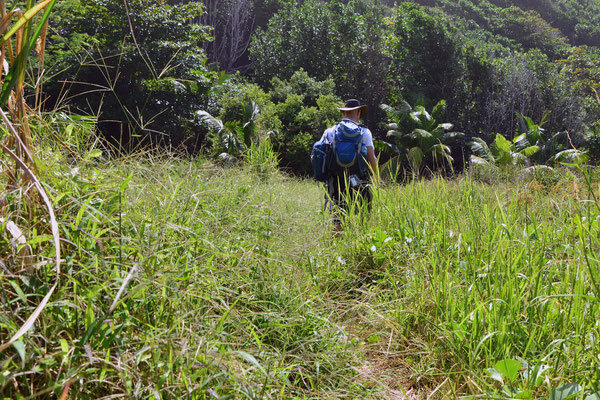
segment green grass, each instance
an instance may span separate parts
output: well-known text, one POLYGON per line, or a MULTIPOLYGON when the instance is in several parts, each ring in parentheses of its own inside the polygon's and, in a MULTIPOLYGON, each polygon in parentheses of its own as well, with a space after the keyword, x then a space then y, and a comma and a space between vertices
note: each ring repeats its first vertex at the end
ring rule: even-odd
MULTIPOLYGON (((343 235, 333 237, 329 217, 321 212, 323 192, 316 183, 265 172, 264 168, 221 168, 210 163, 147 157, 108 162, 87 162, 74 169, 48 159, 40 172, 54 200, 61 230, 63 262, 59 288, 33 328, 20 342, 0 355, 0 390, 6 398, 59 397, 68 387, 70 398, 88 399, 114 395, 130 398, 267 398, 330 399, 389 398, 394 391, 422 397, 449 398, 464 396, 515 398, 549 398, 553 390, 569 382, 580 384, 579 399, 594 393, 599 382, 599 269, 600 211, 583 174, 564 172, 549 179, 501 181, 491 185, 477 183, 468 175, 452 181, 437 179, 388 186, 376 191, 372 215, 348 217, 343 235), (536 365, 544 371, 539 380, 528 378, 536 365)), ((4 229, 1 238, 0 338, 4 344, 36 307, 54 280, 51 237, 44 212, 28 209, 21 190, 10 194, 2 212, 24 230, 36 264, 32 273, 22 270, 19 248, 13 248, 4 229)))

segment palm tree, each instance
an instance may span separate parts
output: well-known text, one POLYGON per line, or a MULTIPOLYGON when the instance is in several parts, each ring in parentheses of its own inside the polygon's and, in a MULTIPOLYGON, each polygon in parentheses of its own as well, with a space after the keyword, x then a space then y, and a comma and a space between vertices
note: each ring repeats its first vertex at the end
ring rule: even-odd
POLYGON ((406 101, 402 101, 399 107, 395 108, 385 104, 380 106, 387 114, 388 119, 387 130, 387 136, 395 138, 395 144, 387 144, 387 148, 397 155, 389 161, 397 164, 400 157, 400 162, 406 159, 413 173, 421 174, 423 164, 428 161, 435 168, 452 167, 453 160, 449 144, 464 137, 464 133, 451 131, 453 124, 449 123, 439 123, 446 107, 446 100, 440 100, 429 113, 423 106, 411 107, 406 101))
POLYGON ((586 160, 586 153, 575 148, 567 149, 563 142, 570 141, 567 131, 546 135, 542 126, 545 122, 549 113, 545 113, 540 122, 536 124, 532 119, 517 112, 517 117, 520 124, 520 133, 511 141, 507 139, 501 134, 497 133, 490 147, 480 138, 474 138, 467 143, 473 154, 470 162, 482 163, 482 162, 500 165, 517 164, 523 164, 530 161, 542 163, 573 162, 581 162, 586 160))

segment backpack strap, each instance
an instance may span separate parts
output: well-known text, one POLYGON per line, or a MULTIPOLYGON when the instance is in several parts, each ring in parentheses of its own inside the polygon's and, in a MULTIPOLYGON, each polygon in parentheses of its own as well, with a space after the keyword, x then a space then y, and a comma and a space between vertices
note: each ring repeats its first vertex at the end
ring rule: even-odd
POLYGON ((333 127, 326 130, 326 137, 328 142, 332 144, 333 144, 335 138, 335 134, 339 126, 339 123, 333 127))

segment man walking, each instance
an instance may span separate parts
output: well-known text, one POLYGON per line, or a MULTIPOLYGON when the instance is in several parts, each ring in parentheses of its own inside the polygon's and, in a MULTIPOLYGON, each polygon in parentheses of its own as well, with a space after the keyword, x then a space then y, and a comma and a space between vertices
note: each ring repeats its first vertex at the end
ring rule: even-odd
POLYGON ((362 117, 367 112, 367 105, 361 105, 357 99, 348 99, 344 106, 338 109, 342 112, 343 118, 339 123, 325 131, 321 140, 326 140, 333 145, 333 158, 331 162, 327 184, 327 199, 333 205, 335 216, 333 221, 337 231, 341 231, 341 214, 348 212, 349 202, 358 201, 362 207, 366 204, 370 208, 372 197, 371 189, 368 183, 370 173, 377 175, 377 160, 375 156, 371 130, 360 124, 362 117))

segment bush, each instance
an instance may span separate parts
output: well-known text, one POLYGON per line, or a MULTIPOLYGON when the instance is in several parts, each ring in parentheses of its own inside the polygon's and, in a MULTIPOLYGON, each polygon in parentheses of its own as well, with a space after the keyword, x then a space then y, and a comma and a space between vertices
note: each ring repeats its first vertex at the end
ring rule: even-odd
POLYGON ((129 0, 126 9, 123 2, 99 2, 88 0, 70 0, 60 3, 53 21, 57 26, 56 33, 50 34, 46 51, 48 62, 46 88, 49 98, 45 103, 47 107, 68 106, 80 113, 99 116, 98 128, 108 139, 120 144, 132 143, 157 144, 174 147, 195 144, 204 131, 195 122, 193 115, 197 109, 206 109, 212 91, 217 89, 224 76, 206 68, 206 57, 199 45, 210 39, 207 28, 191 22, 204 14, 202 3, 193 2, 182 4, 177 1, 129 0), (65 96, 65 87, 69 92, 65 96))
POLYGON ((298 70, 287 82, 276 77, 271 81, 274 90, 270 92, 271 100, 261 111, 259 126, 266 132, 271 131, 274 150, 280 154, 280 166, 302 175, 310 174, 310 153, 313 142, 319 139, 325 129, 336 122, 341 116, 338 108, 342 102, 333 92, 334 88, 332 80, 319 81, 308 76, 304 70, 298 70))

